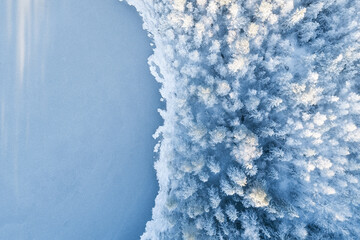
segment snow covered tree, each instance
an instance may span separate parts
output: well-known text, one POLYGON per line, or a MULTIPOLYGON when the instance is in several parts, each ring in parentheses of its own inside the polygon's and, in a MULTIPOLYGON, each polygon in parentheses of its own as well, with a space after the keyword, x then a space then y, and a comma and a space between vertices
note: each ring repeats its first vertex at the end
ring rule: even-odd
POLYGON ((149 31, 155 46, 154 53, 149 59, 150 71, 162 85, 161 94, 166 101, 166 110, 160 110, 164 123, 154 135, 161 141, 157 147, 159 156, 155 164, 160 188, 153 211, 152 220, 148 222, 142 239, 360 239, 360 91, 360 2, 348 0, 178 0, 171 1, 155 0, 128 0, 140 13, 144 21, 144 28, 149 31))

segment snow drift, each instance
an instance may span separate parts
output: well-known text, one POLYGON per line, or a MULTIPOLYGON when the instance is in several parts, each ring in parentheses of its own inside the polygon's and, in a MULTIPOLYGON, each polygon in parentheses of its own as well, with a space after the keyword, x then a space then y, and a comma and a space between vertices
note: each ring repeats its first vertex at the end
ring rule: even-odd
POLYGON ((159 157, 155 165, 160 188, 153 211, 152 221, 148 221, 143 239, 360 239, 360 192, 359 183, 360 163, 359 159, 360 147, 360 83, 359 72, 360 56, 359 1, 341 0, 180 0, 171 1, 151 0, 127 0, 142 14, 144 25, 155 44, 154 54, 149 58, 150 68, 157 81, 162 84, 161 93, 166 102, 166 110, 159 110, 165 122, 153 136, 160 140, 155 149, 159 157))

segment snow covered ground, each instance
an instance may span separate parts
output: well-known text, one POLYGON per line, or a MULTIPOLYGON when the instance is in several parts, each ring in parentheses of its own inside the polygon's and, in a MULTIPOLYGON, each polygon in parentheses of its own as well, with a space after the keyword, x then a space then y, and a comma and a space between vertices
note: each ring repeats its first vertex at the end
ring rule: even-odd
POLYGON ((142 22, 134 8, 114 0, 64 0, 58 1, 36 0, 2 0, 0 4, 0 194, 0 240, 19 239, 68 239, 84 240, 97 239, 138 239, 144 230, 146 221, 151 220, 151 211, 158 188, 153 167, 153 149, 155 142, 151 136, 161 121, 156 109, 160 106, 159 87, 148 70, 147 59, 151 52, 148 39, 141 26, 142 22))

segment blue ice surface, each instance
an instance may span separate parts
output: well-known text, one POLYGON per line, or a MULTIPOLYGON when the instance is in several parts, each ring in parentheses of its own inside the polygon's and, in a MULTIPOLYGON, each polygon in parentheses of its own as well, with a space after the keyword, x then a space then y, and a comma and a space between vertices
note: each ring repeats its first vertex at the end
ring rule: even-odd
POLYGON ((153 163, 154 159, 153 148, 156 143, 151 137, 161 120, 157 110, 160 106, 159 86, 150 74, 146 60, 151 53, 150 41, 142 27, 142 21, 134 8, 114 0, 64 0, 58 1, 36 0, 2 0, 0 4, 0 80, 0 240, 34 239, 43 240, 139 239, 145 228, 145 224, 151 217, 151 212, 158 189, 153 163))

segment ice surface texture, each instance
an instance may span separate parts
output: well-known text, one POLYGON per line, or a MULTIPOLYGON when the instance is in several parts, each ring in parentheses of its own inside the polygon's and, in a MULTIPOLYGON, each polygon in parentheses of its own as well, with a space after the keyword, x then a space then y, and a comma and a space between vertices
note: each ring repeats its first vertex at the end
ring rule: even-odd
POLYGON ((156 110, 160 105, 159 85, 153 79, 145 61, 151 53, 150 42, 141 26, 142 20, 133 7, 115 0, 49 0, 0 0, 0 240, 137 240, 143 232, 147 220, 151 218, 151 212, 158 189, 153 164, 153 148, 156 143, 151 135, 162 122, 156 110))
POLYGON ((154 54, 149 58, 150 68, 157 81, 162 83, 161 93, 166 102, 166 110, 159 111, 165 120, 154 136, 160 140, 156 148, 159 155, 155 165, 160 188, 153 211, 152 220, 148 222, 143 239, 360 239, 359 145, 360 141, 360 80, 359 76, 360 40, 359 19, 360 1, 342 0, 241 0, 179 0, 171 1, 149 0, 128 0, 142 15, 144 24, 155 44, 154 54))

